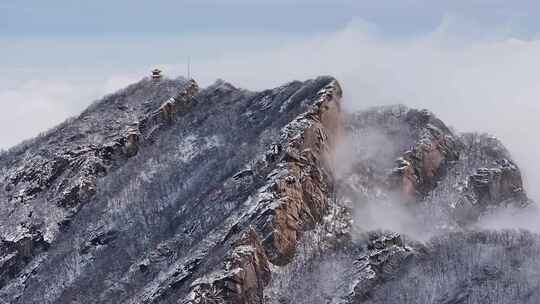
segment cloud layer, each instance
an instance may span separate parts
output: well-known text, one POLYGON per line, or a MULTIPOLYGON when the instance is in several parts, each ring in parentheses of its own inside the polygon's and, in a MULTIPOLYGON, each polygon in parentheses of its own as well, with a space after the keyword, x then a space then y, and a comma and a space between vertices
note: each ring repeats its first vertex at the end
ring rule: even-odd
MULTIPOLYGON (((344 85, 346 109, 355 110, 378 104, 404 103, 410 106, 430 109, 446 122, 461 131, 478 131, 491 133, 499 137, 506 144, 525 173, 527 188, 533 197, 540 198, 540 191, 534 186, 540 183, 540 161, 536 157, 540 149, 540 143, 537 139, 540 125, 537 118, 540 113, 540 40, 518 40, 502 30, 504 35, 491 35, 486 39, 464 35, 462 29, 465 25, 455 18, 446 18, 436 31, 412 38, 384 38, 378 35, 376 27, 360 22, 354 22, 340 31, 291 39, 287 37, 281 42, 279 35, 220 36, 219 40, 194 36, 180 44, 168 40, 163 43, 169 55, 160 57, 164 51, 157 51, 154 60, 170 75, 184 75, 186 54, 192 54, 193 74, 204 86, 219 78, 223 78, 239 86, 251 89, 262 89, 295 79, 303 79, 325 74, 336 76, 344 85), (206 49, 212 46, 212 41, 219 42, 218 51, 210 52, 206 49), (190 50, 182 50, 180 46, 187 44, 190 50), (197 45, 205 56, 198 56, 197 45), (178 57, 170 55, 178 49, 178 57)), ((136 65, 138 51, 125 49, 126 56, 132 56, 132 63, 99 69, 89 64, 74 67, 66 73, 57 67, 38 67, 36 71, 28 71, 28 67, 8 67, 8 75, 0 75, 0 104, 3 110, 0 119, 1 138, 0 147, 6 148, 25 138, 33 136, 81 110, 94 99, 143 76, 151 65, 152 58, 145 57, 140 66, 136 65)), ((81 51, 81 63, 89 55, 81 51)))

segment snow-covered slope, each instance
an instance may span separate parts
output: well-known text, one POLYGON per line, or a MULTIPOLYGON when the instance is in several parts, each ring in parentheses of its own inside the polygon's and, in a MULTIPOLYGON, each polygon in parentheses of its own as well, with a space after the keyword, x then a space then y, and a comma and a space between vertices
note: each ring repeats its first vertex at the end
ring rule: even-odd
POLYGON ((476 224, 480 216, 506 206, 525 208, 532 206, 524 191, 519 170, 502 144, 492 137, 479 134, 456 134, 429 111, 397 106, 378 107, 351 114, 341 112, 342 87, 330 76, 302 82, 296 81, 271 90, 250 93, 221 80, 201 91, 193 80, 143 80, 98 101, 79 116, 0 155, 0 303, 477 303, 483 298, 492 303, 532 303, 538 286, 533 265, 537 265, 538 236, 528 232, 476 232, 476 224))

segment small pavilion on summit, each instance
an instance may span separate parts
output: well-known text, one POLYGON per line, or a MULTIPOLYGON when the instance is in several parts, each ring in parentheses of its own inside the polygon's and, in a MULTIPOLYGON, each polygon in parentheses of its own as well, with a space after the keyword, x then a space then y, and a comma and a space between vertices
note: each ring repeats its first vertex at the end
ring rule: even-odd
POLYGON ((156 68, 151 71, 151 75, 152 79, 157 80, 161 79, 162 77, 162 71, 159 69, 156 68))

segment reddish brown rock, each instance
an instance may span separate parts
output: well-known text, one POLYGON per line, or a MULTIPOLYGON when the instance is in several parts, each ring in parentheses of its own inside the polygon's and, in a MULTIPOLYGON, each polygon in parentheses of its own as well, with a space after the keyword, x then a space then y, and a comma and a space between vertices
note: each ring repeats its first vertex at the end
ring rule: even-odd
POLYGON ((212 273, 192 283, 191 303, 236 303, 240 304, 249 303, 262 303, 263 290, 270 280, 270 269, 268 260, 257 233, 253 229, 249 229, 239 241, 235 242, 231 251, 224 261, 225 266, 223 270, 212 273))
POLYGON ((332 170, 333 150, 342 130, 340 107, 341 89, 337 81, 334 81, 319 93, 319 97, 311 109, 289 124, 285 129, 291 135, 283 145, 276 146, 276 154, 281 155, 276 168, 282 168, 277 178, 271 179, 267 195, 275 198, 267 203, 268 205, 255 219, 256 227, 248 230, 240 241, 236 241, 224 261, 225 267, 196 280, 192 285, 189 303, 264 303, 263 292, 271 278, 270 264, 285 265, 294 257, 298 243, 304 231, 312 229, 322 220, 327 211, 332 191, 332 170))
POLYGON ((397 162, 397 167, 393 171, 391 184, 401 192, 403 200, 408 202, 420 200, 433 189, 435 188, 438 181, 445 175, 447 171, 459 158, 462 147, 462 144, 446 126, 431 113, 425 110, 420 111, 414 110, 408 110, 406 122, 418 139, 416 143, 407 151, 403 155, 397 162))
POLYGON ((276 197, 278 197, 277 206, 261 217, 258 221, 263 223, 262 232, 264 236, 263 244, 272 263, 279 265, 285 265, 294 255, 297 241, 303 231, 313 228, 316 223, 320 222, 327 208, 331 190, 331 164, 333 149, 341 133, 342 125, 340 111, 340 99, 342 95, 341 88, 335 80, 333 83, 320 92, 319 100, 314 104, 314 108, 299 120, 310 125, 289 142, 283 161, 288 174, 277 180, 273 189, 276 197))

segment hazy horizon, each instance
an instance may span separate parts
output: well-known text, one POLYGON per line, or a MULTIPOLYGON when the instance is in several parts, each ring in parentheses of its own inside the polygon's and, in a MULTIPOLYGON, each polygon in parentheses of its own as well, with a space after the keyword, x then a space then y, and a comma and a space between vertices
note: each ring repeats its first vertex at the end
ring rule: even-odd
POLYGON ((234 1, 227 4, 206 0, 202 1, 162 1, 158 4, 119 1, 107 6, 103 0, 90 3, 61 1, 46 6, 37 1, 26 3, 11 2, 0 4, 0 50, 0 64, 5 72, 0 77, 0 104, 5 110, 1 112, 0 126, 4 131, 0 140, 0 148, 6 149, 45 130, 80 112, 92 102, 148 75, 149 70, 156 66, 162 68, 167 76, 176 77, 185 74, 187 56, 191 57, 193 76, 205 87, 219 77, 243 88, 255 90, 273 87, 297 79, 302 80, 320 75, 333 75, 344 85, 346 108, 354 110, 381 104, 402 103, 409 106, 429 109, 459 131, 487 132, 500 138, 521 166, 533 197, 539 197, 540 192, 530 185, 540 182, 540 165, 533 165, 540 146, 535 140, 539 124, 536 117, 540 112, 540 77, 536 75, 540 62, 537 58, 540 48, 540 22, 530 13, 540 6, 531 0, 512 5, 499 1, 455 1, 435 4, 427 1, 382 2, 375 4, 363 1, 293 1, 262 2, 234 1))

